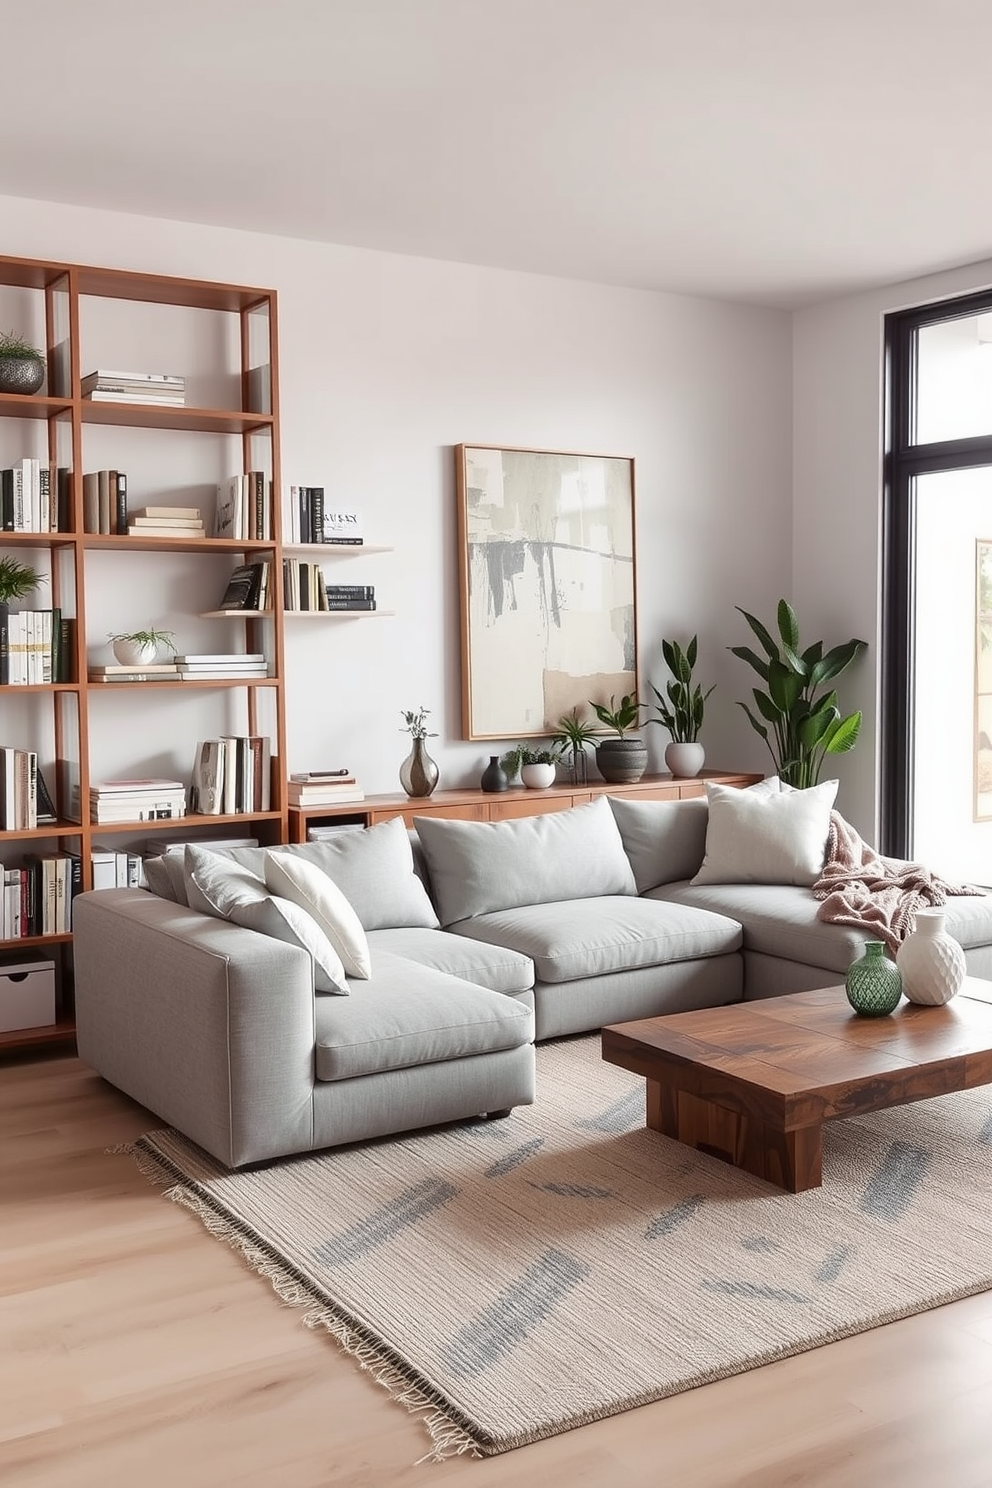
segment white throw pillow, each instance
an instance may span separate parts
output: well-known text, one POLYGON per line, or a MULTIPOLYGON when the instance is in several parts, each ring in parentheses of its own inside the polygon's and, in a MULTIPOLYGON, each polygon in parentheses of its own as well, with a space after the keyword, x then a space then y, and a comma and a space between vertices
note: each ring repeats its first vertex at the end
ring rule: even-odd
POLYGON ((189 906, 199 912, 223 919, 304 949, 313 958, 315 991, 349 995, 344 966, 333 945, 306 911, 287 899, 274 897, 254 874, 229 859, 188 843, 184 851, 185 882, 189 906))
POLYGON ((704 861, 691 884, 755 883, 811 886, 822 873, 832 806, 840 783, 833 779, 806 790, 789 790, 774 794, 706 783, 709 810, 704 861))
POLYGON ((310 916, 338 953, 347 975, 366 980, 371 977, 371 960, 367 938, 358 915, 342 891, 321 869, 299 857, 288 853, 268 849, 265 853, 265 885, 273 892, 295 904, 310 916))

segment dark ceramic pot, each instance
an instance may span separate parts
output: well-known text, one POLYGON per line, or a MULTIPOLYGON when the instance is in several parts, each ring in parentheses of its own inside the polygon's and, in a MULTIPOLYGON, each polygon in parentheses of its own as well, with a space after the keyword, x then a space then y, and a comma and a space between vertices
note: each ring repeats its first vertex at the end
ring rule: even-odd
POLYGON ((646 770, 648 754, 646 742, 640 737, 606 738, 598 744, 596 752, 597 765, 604 780, 610 783, 634 783, 640 780, 646 770))
POLYGON ((43 361, 29 358, 0 356, 0 392, 32 395, 39 390, 45 378, 45 365, 43 361))

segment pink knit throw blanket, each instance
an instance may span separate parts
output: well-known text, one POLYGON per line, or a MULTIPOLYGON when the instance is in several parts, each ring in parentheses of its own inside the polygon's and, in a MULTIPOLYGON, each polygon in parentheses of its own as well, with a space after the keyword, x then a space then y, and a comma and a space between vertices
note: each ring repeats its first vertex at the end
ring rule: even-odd
POLYGON ((816 917, 823 922, 847 924, 866 932, 870 938, 884 941, 892 955, 914 927, 915 913, 919 908, 945 905, 948 896, 982 895, 984 890, 973 886, 948 884, 920 864, 886 858, 876 853, 835 809, 831 814, 823 872, 811 891, 820 902, 816 917))

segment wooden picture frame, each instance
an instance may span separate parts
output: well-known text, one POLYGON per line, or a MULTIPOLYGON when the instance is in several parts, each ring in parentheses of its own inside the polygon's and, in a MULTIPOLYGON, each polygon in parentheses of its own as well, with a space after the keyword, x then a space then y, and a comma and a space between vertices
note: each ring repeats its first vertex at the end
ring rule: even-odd
POLYGON ((634 461, 630 457, 461 443, 456 448, 461 635, 462 726, 465 739, 516 739, 553 734, 559 719, 573 710, 595 722, 588 704, 637 691, 634 461))

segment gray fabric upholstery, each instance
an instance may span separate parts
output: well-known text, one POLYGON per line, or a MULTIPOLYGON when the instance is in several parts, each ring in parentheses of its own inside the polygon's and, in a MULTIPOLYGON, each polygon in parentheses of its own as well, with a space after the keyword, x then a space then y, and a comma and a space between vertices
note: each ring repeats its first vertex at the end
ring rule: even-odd
POLYGON ((530 1008, 511 998, 380 951, 376 953, 373 983, 352 982, 352 995, 344 1006, 327 999, 316 999, 316 1075, 318 1080, 340 1080, 384 1071, 463 1058, 533 1043, 534 1019, 530 1008))
POLYGON ((619 829, 625 851, 631 863, 638 894, 663 883, 692 878, 703 864, 709 808, 705 798, 693 798, 682 801, 642 801, 611 795, 608 800, 619 829))
POLYGON ((728 917, 678 905, 665 905, 649 899, 621 896, 609 896, 561 903, 528 906, 465 920, 449 927, 453 933, 513 948, 532 959, 539 983, 561 982, 727 954, 741 948, 741 927, 728 917))
POLYGON ((587 805, 563 811, 488 823, 418 817, 414 819, 425 851, 441 923, 446 926, 473 916, 523 906, 617 894, 635 894, 637 886, 607 799, 600 796, 587 805))
POLYGON ((441 930, 395 928, 369 932, 369 943, 374 955, 377 950, 385 950, 425 967, 429 967, 501 993, 516 994, 531 989, 534 983, 534 966, 529 958, 512 949, 472 940, 441 930))
POLYGON ((163 855, 144 859, 143 866, 146 885, 149 891, 156 896, 175 903, 183 903, 186 901, 176 893, 172 878, 166 866, 166 860, 163 855))
POLYGON ((536 1041, 597 1029, 606 1023, 613 1023, 741 1001, 743 972, 740 954, 731 954, 561 983, 538 983, 535 989, 536 1041))

